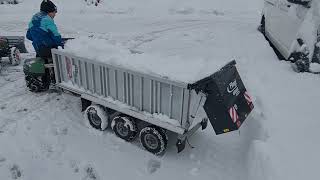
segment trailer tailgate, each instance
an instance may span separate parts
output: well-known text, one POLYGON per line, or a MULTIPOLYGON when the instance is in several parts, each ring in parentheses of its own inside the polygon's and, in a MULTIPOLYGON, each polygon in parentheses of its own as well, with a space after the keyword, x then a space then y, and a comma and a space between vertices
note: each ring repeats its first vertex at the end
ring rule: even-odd
POLYGON ((235 61, 231 61, 220 70, 210 76, 190 85, 189 87, 196 90, 196 92, 201 92, 207 95, 206 101, 203 107, 214 129, 216 134, 220 134, 236 130, 238 130, 249 114, 253 110, 254 106, 252 102, 252 99, 248 93, 235 66, 236 62, 235 61))

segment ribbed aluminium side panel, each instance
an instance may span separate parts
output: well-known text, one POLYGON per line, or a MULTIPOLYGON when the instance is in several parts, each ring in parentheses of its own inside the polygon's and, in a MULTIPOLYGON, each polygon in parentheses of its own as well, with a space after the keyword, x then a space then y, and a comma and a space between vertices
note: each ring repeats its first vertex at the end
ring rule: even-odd
POLYGON ((62 82, 61 77, 61 69, 60 65, 61 61, 58 59, 60 59, 60 55, 56 55, 58 54, 54 55, 53 56, 54 63, 55 67, 54 69, 55 71, 55 75, 56 83, 60 83, 62 82))
POLYGON ((197 101, 197 95, 178 83, 170 82, 166 83, 167 80, 158 78, 154 78, 150 75, 138 73, 105 64, 100 63, 73 56, 69 57, 63 53, 55 54, 55 65, 57 74, 58 82, 71 84, 78 88, 83 89, 86 93, 94 95, 98 97, 110 97, 121 102, 137 109, 138 110, 148 112, 152 114, 155 113, 163 114, 178 121, 183 126, 187 125, 187 121, 189 120, 189 112, 197 101), (66 59, 71 60, 72 77, 70 74, 70 66, 68 71, 67 69, 68 63, 66 59))
POLYGON ((115 87, 116 92, 116 96, 115 94, 116 99, 122 102, 124 102, 125 98, 124 93, 125 86, 123 82, 124 82, 124 77, 125 79, 124 74, 126 72, 120 71, 122 70, 118 70, 114 72, 116 72, 115 82, 116 80, 115 84, 116 88, 115 87))
POLYGON ((161 101, 160 105, 161 113, 162 113, 168 116, 169 118, 171 114, 171 107, 170 103, 171 105, 170 99, 171 101, 171 96, 170 92, 171 93, 170 89, 171 85, 163 83, 161 83, 160 90, 160 95, 161 101))
POLYGON ((110 69, 109 76, 109 81, 110 93, 109 95, 115 99, 117 99, 116 86, 117 86, 116 79, 116 70, 114 69, 110 69))
POLYGON ((141 99, 142 95, 142 91, 143 92, 141 88, 141 77, 137 75, 132 75, 132 90, 133 88, 132 97, 132 102, 133 100, 132 106, 133 106, 140 110, 142 109, 141 99))
POLYGON ((183 97, 182 88, 176 86, 172 86, 172 96, 171 111, 171 118, 174 119, 179 120, 180 123, 183 115, 180 113, 184 112, 182 110, 183 97))
POLYGON ((77 76, 76 72, 77 74, 75 66, 75 60, 73 58, 69 58, 69 60, 71 64, 70 63, 71 67, 71 75, 70 79, 71 79, 73 85, 76 85, 77 84, 76 80, 77 82, 77 76))
POLYGON ((150 99, 151 93, 151 80, 150 80, 146 78, 144 78, 143 81, 143 111, 151 112, 151 97, 150 99))
POLYGON ((84 64, 84 72, 83 70, 84 78, 84 88, 87 90, 89 90, 89 86, 88 73, 88 64, 86 61, 84 64))
POLYGON ((78 82, 77 83, 79 87, 82 87, 83 85, 82 71, 81 66, 82 68, 82 64, 80 60, 77 60, 78 70, 78 82))
POLYGON ((60 73, 60 78, 62 82, 65 81, 64 74, 65 74, 63 66, 64 68, 65 66, 63 64, 63 58, 60 54, 59 59, 60 73))

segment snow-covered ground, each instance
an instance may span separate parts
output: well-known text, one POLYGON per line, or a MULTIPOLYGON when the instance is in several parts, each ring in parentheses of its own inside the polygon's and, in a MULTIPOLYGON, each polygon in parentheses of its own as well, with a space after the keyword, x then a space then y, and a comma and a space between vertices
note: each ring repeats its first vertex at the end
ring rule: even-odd
MULTIPOLYGON (((261 34, 256 30, 259 23, 263 0, 160 0, 104 0, 98 7, 88 6, 82 0, 55 0, 59 12, 55 20, 63 36, 80 38, 93 37, 122 48, 142 52, 149 58, 181 60, 185 59, 187 63, 181 64, 181 72, 198 62, 198 68, 220 61, 236 59, 239 72, 248 90, 254 99, 255 109, 242 126, 240 131, 216 136, 210 126, 205 131, 194 134, 188 141, 196 148, 187 147, 182 153, 177 154, 173 141, 164 156, 157 157, 145 151, 138 142, 128 143, 116 137, 110 130, 98 132, 87 126, 80 111, 80 102, 78 98, 70 94, 43 93, 33 94, 26 89, 21 65, 16 67, 5 65, 0 74, 0 179, 48 180, 65 179, 75 180, 110 179, 213 179, 248 180, 317 179, 320 147, 317 130, 320 124, 318 112, 320 105, 319 84, 319 75, 294 73, 288 63, 277 60, 276 56, 261 34)), ((40 0, 25 0, 19 5, 0 5, 0 35, 24 35, 32 14, 38 11, 40 0)), ((169 69, 180 69, 171 66, 169 61, 163 61, 169 69)), ((24 55, 25 59, 34 56, 33 52, 24 55)), ((27 41, 28 50, 32 50, 32 45, 27 41)), ((181 75, 178 71, 179 79, 190 75, 181 75)))

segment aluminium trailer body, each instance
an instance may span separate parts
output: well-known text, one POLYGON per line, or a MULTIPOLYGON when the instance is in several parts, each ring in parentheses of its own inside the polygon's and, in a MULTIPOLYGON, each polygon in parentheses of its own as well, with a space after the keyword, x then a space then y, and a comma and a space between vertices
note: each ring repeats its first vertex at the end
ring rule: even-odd
MULTIPOLYGON (((156 154, 161 153, 152 149, 157 147, 152 145, 152 138, 148 140, 147 136, 141 137, 147 128, 154 127, 160 129, 160 134, 167 130, 178 134, 177 142, 178 152, 184 149, 187 136, 191 134, 201 127, 204 129, 207 125, 207 120, 209 119, 216 133, 219 134, 237 130, 247 117, 252 110, 253 106, 250 96, 248 95, 235 66, 235 61, 230 62, 219 71, 210 76, 192 84, 170 80, 156 75, 152 75, 134 71, 121 67, 94 61, 84 58, 59 50, 53 49, 52 52, 56 82, 56 86, 80 95, 82 100, 83 110, 93 103, 103 107, 100 111, 105 111, 107 122, 100 124, 106 126, 111 119, 111 127, 119 137, 123 137, 114 126, 116 119, 120 116, 126 116, 127 118, 122 118, 125 124, 130 125, 130 129, 136 131, 140 129, 140 140, 143 146, 149 151, 156 154), (128 118, 134 119, 135 123, 141 124, 132 128, 128 118), (204 113, 199 113, 202 107, 204 113), (144 145, 151 142, 150 146, 144 145)), ((100 112, 96 114, 99 120, 102 120, 104 116, 100 112)), ((87 118, 92 117, 89 112, 87 118)), ((94 121, 90 124, 95 127, 94 121)))

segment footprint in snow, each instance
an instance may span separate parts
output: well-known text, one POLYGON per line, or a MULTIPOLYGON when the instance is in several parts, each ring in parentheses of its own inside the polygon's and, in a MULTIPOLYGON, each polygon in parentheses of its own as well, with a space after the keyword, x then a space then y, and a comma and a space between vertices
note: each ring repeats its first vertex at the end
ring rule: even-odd
POLYGON ((89 166, 88 165, 85 169, 85 177, 81 179, 84 180, 100 180, 99 176, 98 176, 96 171, 93 167, 89 166))
POLYGON ((19 167, 18 165, 14 165, 10 168, 11 176, 12 174, 12 179, 17 179, 21 177, 22 176, 22 172, 19 167))
POLYGON ((22 108, 24 109, 20 109, 16 112, 27 112, 29 110, 26 108, 22 108))
POLYGON ((195 176, 197 176, 199 173, 199 168, 195 168, 197 167, 193 168, 188 172, 192 175, 195 176))
POLYGON ((79 163, 77 161, 73 160, 70 161, 70 166, 73 170, 74 173, 78 173, 79 171, 79 164, 78 166, 79 163))
POLYGON ((6 158, 5 158, 1 156, 0 157, 0 165, 6 161, 6 158))
POLYGON ((157 160, 151 159, 148 161, 147 168, 148 173, 152 174, 153 173, 157 171, 161 166, 161 162, 157 160))
POLYGON ((68 133, 68 128, 66 127, 61 128, 59 127, 54 127, 51 129, 51 133, 56 136, 61 135, 67 135, 68 133))

